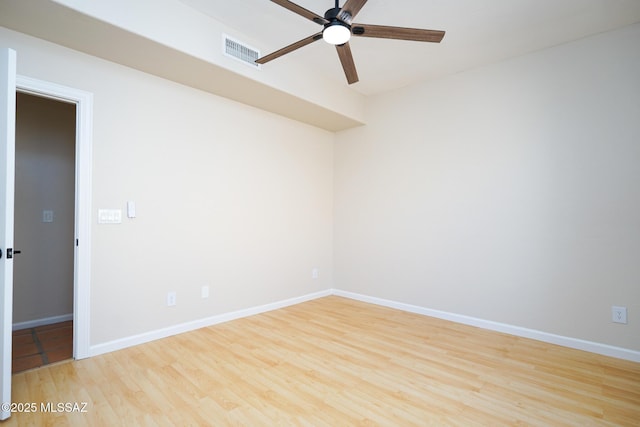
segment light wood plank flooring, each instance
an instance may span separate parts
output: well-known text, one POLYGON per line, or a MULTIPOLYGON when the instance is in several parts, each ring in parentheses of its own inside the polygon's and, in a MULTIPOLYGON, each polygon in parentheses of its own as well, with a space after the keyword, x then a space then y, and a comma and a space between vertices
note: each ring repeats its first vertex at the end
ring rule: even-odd
POLYGON ((317 426, 489 426, 512 425, 557 426, 640 426, 640 364, 619 360, 332 296, 80 361, 65 362, 13 375, 13 401, 38 404, 38 413, 18 413, 0 426, 114 426, 121 425, 178 426, 267 426, 284 425, 317 426), (87 402, 87 413, 42 413, 40 404, 87 402))

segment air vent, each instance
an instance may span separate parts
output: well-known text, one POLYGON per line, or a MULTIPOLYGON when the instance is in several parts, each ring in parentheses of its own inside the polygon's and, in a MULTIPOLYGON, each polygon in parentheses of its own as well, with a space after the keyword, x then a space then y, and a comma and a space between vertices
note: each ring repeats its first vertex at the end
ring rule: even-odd
POLYGON ((260 52, 257 50, 237 40, 232 38, 225 34, 223 34, 223 53, 227 56, 235 59, 253 67, 253 68, 260 69, 261 65, 254 62, 260 57, 260 52))

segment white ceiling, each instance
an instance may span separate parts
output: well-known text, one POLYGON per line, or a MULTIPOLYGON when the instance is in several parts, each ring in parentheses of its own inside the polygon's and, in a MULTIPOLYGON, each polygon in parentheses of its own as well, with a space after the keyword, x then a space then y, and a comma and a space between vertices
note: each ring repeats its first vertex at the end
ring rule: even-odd
MULTIPOLYGON (((353 37, 350 44, 361 81, 349 87, 365 95, 376 94, 417 82, 447 75, 578 39, 590 35, 640 22, 640 0, 369 0, 354 21, 359 23, 446 30, 445 37, 441 44, 353 37)), ((223 23, 238 32, 234 36, 259 49, 264 55, 320 31, 322 27, 267 0, 181 0, 182 2, 223 23)), ((262 66, 267 68, 277 60, 282 67, 291 60, 313 68, 340 84, 347 85, 335 48, 319 41, 262 66)), ((335 5, 333 0, 295 0, 294 2, 320 15, 335 5)))

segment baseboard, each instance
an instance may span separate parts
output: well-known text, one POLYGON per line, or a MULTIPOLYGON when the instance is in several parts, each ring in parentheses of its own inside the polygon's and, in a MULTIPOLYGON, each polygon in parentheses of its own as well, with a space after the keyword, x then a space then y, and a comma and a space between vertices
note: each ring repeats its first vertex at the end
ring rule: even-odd
POLYGON ((89 348, 89 357, 107 353, 171 336, 222 323, 278 309, 331 295, 331 289, 319 292, 250 308, 240 310, 180 324, 165 328, 92 346, 89 348))
POLYGON ((67 314, 63 315, 55 316, 16 323, 11 326, 13 331, 24 329, 33 328, 41 326, 73 320, 73 314, 67 314))
POLYGON ((409 312, 442 319, 504 333, 576 349, 635 362, 640 362, 640 351, 637 351, 590 341, 553 334, 545 332, 487 320, 422 307, 345 291, 333 289, 332 294, 338 296, 409 312))
MULTIPOLYGON (((346 291, 335 289, 330 289, 323 291, 259 306, 213 316, 206 318, 140 334, 92 346, 89 350, 89 357, 122 349, 205 327, 275 310, 330 295, 334 295, 409 312, 447 320, 459 323, 558 345, 640 363, 640 352, 610 345, 553 334, 545 332, 458 314, 423 307, 346 291)), ((69 315, 61 320, 55 321, 62 321, 71 319, 73 315, 69 315)), ((22 325, 27 322, 14 325, 22 325)))

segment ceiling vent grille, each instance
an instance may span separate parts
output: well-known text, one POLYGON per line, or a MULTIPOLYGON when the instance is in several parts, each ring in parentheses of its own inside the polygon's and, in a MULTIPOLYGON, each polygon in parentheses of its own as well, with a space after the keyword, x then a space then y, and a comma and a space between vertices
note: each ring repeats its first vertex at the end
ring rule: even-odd
POLYGON ((225 34, 223 34, 223 53, 227 56, 242 62, 254 68, 259 69, 261 68, 260 64, 254 63, 260 56, 260 52, 257 50, 237 40, 232 38, 225 34))

